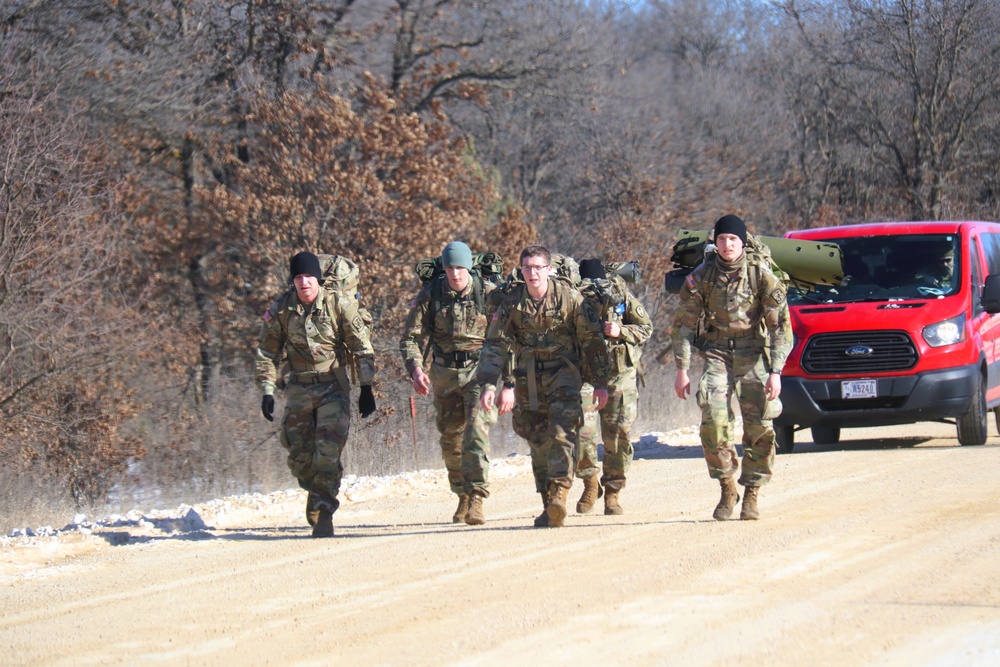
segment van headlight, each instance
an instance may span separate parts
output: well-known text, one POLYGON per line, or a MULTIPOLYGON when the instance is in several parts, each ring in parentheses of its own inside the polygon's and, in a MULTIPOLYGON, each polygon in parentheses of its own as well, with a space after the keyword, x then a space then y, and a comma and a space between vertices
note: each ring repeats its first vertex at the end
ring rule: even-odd
POLYGON ((965 340, 965 315, 964 313, 956 317, 925 327, 922 332, 923 337, 927 344, 933 347, 939 347, 954 344, 965 340))

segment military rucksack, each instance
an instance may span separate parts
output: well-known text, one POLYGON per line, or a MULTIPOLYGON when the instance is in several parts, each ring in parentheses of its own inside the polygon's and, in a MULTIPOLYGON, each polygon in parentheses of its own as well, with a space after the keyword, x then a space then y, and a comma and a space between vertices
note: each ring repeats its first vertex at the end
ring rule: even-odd
POLYGON ((627 288, 622 277, 613 273, 609 273, 607 278, 594 280, 590 279, 582 280, 579 289, 591 305, 596 315, 603 321, 620 321, 627 308, 627 288))
MULTIPOLYGON (((501 283, 503 270, 503 261, 499 254, 491 252, 473 254, 473 266, 470 272, 473 285, 473 292, 475 304, 478 312, 485 314, 487 310, 484 281, 496 284, 501 283)), ((441 302, 446 278, 440 255, 438 257, 420 259, 414 267, 415 272, 423 284, 431 284, 431 297, 436 312, 441 302)))
POLYGON ((555 275, 566 280, 575 286, 579 286, 581 281, 578 262, 570 256, 555 253, 551 254, 550 265, 555 271, 555 275))

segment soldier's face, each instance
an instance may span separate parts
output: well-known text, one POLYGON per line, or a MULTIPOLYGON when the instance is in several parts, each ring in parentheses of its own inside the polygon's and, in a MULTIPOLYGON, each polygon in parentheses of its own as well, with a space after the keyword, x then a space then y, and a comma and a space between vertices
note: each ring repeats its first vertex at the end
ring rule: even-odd
POLYGON ((469 284, 470 278, 469 270, 463 267, 455 266, 445 267, 445 272, 451 289, 457 292, 463 292, 469 284))
POLYGON ((732 234, 718 234, 715 239, 718 254, 724 261, 731 262, 739 258, 743 250, 743 243, 739 236, 732 234))
POLYGON ((304 274, 300 274, 293 279, 299 300, 304 303, 309 304, 314 302, 318 296, 320 287, 318 281, 315 276, 304 274))
POLYGON ((549 264, 545 261, 544 257, 531 256, 526 257, 522 260, 521 271, 526 284, 535 288, 540 289, 543 284, 547 286, 550 273, 554 273, 549 264))

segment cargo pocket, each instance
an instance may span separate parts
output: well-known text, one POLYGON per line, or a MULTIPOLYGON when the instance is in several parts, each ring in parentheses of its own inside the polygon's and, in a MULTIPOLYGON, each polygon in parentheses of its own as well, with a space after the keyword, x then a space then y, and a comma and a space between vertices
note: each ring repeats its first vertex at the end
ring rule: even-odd
POLYGON ((707 377, 704 372, 701 377, 696 395, 696 402, 699 408, 705 408, 709 406, 707 383, 706 379, 707 377))

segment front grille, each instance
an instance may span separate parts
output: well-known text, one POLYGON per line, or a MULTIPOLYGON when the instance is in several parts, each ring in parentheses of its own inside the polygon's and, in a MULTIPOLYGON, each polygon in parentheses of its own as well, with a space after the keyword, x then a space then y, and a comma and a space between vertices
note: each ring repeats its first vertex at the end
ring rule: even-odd
POLYGON ((803 353, 801 365, 809 374, 866 374, 907 370, 912 368, 919 362, 916 347, 907 333, 902 331, 859 331, 857 332, 842 332, 816 335, 810 339, 803 353), (870 348, 872 353, 864 356, 849 356, 846 351, 856 347, 870 348))
POLYGON ((907 397, 890 397, 870 399, 840 399, 820 400, 816 401, 819 408, 825 412, 860 410, 891 410, 900 408, 905 402, 907 397))

